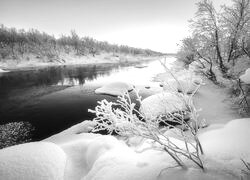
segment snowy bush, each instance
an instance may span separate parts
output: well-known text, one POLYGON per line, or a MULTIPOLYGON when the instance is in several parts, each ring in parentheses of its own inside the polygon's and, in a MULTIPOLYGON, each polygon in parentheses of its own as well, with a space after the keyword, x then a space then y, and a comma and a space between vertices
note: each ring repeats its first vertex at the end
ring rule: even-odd
MULTIPOLYGON (((190 122, 186 122, 185 119, 186 114, 181 110, 174 113, 169 113, 158 116, 152 117, 147 117, 142 113, 135 109, 135 103, 133 103, 128 93, 127 93, 122 96, 119 96, 117 102, 109 102, 105 99, 101 101, 98 101, 98 106, 96 106, 95 110, 89 110, 89 112, 97 114, 93 121, 97 124, 91 132, 97 132, 101 130, 108 130, 110 133, 115 132, 120 135, 128 138, 136 136, 144 138, 152 141, 152 148, 163 151, 167 152, 176 162, 180 167, 186 168, 186 165, 184 163, 183 158, 187 158, 203 169, 203 164, 201 158, 201 154, 203 154, 203 151, 197 135, 199 128, 201 125, 198 119, 197 111, 193 104, 192 96, 187 96, 181 93, 176 93, 179 99, 184 102, 188 110, 188 113, 190 118, 190 122), (174 143, 171 138, 164 134, 165 131, 162 131, 159 126, 160 123, 164 123, 167 130, 174 129, 177 136, 185 143, 185 147, 181 147, 174 143), (180 126, 176 127, 172 125, 168 122, 174 122, 180 124, 180 126), (184 132, 189 128, 190 132, 188 135, 184 132)), ((135 89, 136 94, 138 103, 141 103, 141 97, 139 96, 139 92, 135 89)))
POLYGON ((31 132, 33 129, 32 125, 30 123, 26 122, 12 122, 14 123, 3 124, 5 125, 0 125, 0 149, 10 146, 28 142, 31 140, 31 132))

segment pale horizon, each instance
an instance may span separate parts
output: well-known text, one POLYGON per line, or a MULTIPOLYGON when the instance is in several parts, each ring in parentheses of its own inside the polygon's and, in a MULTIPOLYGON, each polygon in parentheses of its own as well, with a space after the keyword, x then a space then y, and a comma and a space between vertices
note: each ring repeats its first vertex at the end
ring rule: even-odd
MULTIPOLYGON (((146 0, 129 0, 125 1, 121 0, 86 0, 82 1, 78 0, 73 1, 65 0, 56 0, 52 1, 46 0, 42 1, 36 0, 0 0, 0 23, 8 27, 14 27, 18 29, 23 29, 28 30, 32 28, 58 37, 63 34, 68 36, 71 30, 75 30, 80 37, 88 36, 100 41, 107 41, 110 43, 148 49, 165 53, 176 53, 178 49, 177 43, 189 34, 189 25, 188 20, 194 17, 196 10, 196 4, 198 0, 183 1, 179 0, 172 1, 168 0, 160 0, 156 1, 146 0)), ((214 0, 215 7, 219 8, 221 4, 229 3, 225 0, 214 0)))

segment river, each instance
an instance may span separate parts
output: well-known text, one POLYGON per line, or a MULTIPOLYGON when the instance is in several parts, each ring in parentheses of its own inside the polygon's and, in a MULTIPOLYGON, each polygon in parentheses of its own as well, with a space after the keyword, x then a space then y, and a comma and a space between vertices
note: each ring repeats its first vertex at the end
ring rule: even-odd
MULTIPOLYGON (((141 89, 141 96, 146 97, 153 93, 155 88, 159 88, 159 83, 153 82, 152 78, 157 74, 165 71, 158 61, 149 61, 147 62, 119 64, 109 64, 111 63, 101 64, 77 65, 36 68, 29 70, 15 71, 0 74, 0 124, 4 124, 8 122, 29 121, 35 129, 32 140, 40 140, 63 130, 77 123, 87 120, 93 119, 94 115, 88 112, 88 109, 93 109, 97 105, 97 101, 105 98, 109 100, 115 101, 116 97, 94 94, 94 90, 110 82, 125 82, 130 83, 141 89)), ((169 56, 168 61, 170 63, 176 60, 169 56)))

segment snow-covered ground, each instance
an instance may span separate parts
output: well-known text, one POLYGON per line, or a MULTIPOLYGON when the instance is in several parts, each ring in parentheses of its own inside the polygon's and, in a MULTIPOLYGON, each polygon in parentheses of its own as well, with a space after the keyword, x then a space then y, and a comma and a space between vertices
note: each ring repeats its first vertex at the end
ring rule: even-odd
MULTIPOLYGON (((141 152, 137 152, 123 142, 110 135, 100 135, 89 133, 84 133, 88 128, 89 124, 82 123, 64 132, 47 139, 42 142, 38 142, 15 146, 4 149, 0 151, 0 175, 1 179, 58 179, 73 180, 77 179, 88 180, 130 180, 185 179, 196 180, 205 179, 209 180, 214 179, 227 180, 240 179, 242 175, 246 179, 248 178, 240 171, 246 168, 240 159, 250 162, 250 144, 248 143, 250 134, 249 128, 250 126, 250 118, 246 119, 240 119, 234 120, 223 126, 215 128, 209 127, 211 129, 199 135, 205 154, 202 159, 204 160, 205 171, 203 171, 191 163, 184 159, 189 168, 185 170, 177 166, 173 160, 167 153, 151 149, 141 152)), ((183 144, 181 141, 172 139, 179 145, 183 144)), ((147 142, 138 147, 143 147, 147 142)))
POLYGON ((19 61, 18 61, 11 59, 6 60, 0 62, 0 67, 2 67, 9 70, 14 70, 18 69, 19 70, 30 68, 47 66, 68 65, 88 64, 109 63, 123 63, 134 62, 149 61, 154 59, 158 59, 160 57, 139 56, 141 55, 135 56, 131 55, 119 54, 115 55, 112 53, 102 53, 93 57, 92 55, 84 56, 79 56, 72 54, 65 54, 61 53, 59 59, 52 62, 45 58, 38 58, 35 56, 31 54, 29 54, 23 57, 20 57, 19 61))

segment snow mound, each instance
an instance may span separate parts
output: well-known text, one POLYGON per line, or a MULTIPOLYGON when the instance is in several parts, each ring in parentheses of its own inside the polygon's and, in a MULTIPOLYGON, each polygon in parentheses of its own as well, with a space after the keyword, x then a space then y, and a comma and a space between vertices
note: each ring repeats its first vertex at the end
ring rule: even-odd
POLYGON ((113 82, 95 90, 95 93, 98 94, 104 94, 116 96, 121 96, 127 92, 133 90, 133 85, 127 83, 119 82, 113 82))
POLYGON ((175 79, 168 73, 166 73, 158 74, 155 78, 156 81, 160 81, 162 86, 163 86, 163 90, 167 91, 171 91, 176 90, 174 91, 182 92, 186 94, 190 94, 194 92, 197 88, 199 84, 200 86, 202 83, 202 79, 198 76, 195 75, 193 71, 187 70, 184 70, 174 73, 175 77, 175 79))
POLYGON ((104 153, 101 154, 95 161, 90 171, 81 180, 118 180, 162 180, 168 179, 175 180, 187 179, 192 180, 198 180, 202 179, 207 180, 215 179, 226 180, 230 180, 237 179, 239 171, 235 171, 234 168, 237 166, 233 166, 227 161, 218 162, 212 159, 205 159, 204 162, 207 168, 205 173, 200 169, 187 162, 189 168, 188 170, 184 170, 177 166, 173 159, 165 152, 159 152, 151 149, 143 152, 139 153, 132 151, 128 147, 119 145, 119 142, 115 142, 116 144, 113 148, 109 149, 104 153))
POLYGON ((110 160, 110 161, 105 163, 108 164, 112 162, 112 160, 106 159, 106 155, 108 152, 112 154, 112 158, 118 158, 120 161, 124 157, 130 156, 130 154, 134 152, 127 146, 112 136, 88 133, 80 133, 82 134, 68 135, 62 139, 61 134, 59 137, 59 141, 57 141, 55 137, 52 139, 46 139, 51 140, 59 145, 64 151, 68 157, 64 175, 65 180, 78 180, 87 176, 97 163, 102 159, 110 160))
POLYGON ((9 71, 4 70, 0 68, 0 73, 9 72, 9 71))
POLYGON ((185 110, 186 108, 186 107, 184 103, 180 98, 173 94, 165 92, 161 93, 158 93, 150 96, 144 99, 141 104, 140 111, 148 118, 152 118, 169 113, 181 110, 185 110))
MULTIPOLYGON (((246 162, 250 162, 250 146, 249 142, 250 132, 250 118, 245 119, 239 119, 231 121, 222 127, 221 125, 217 127, 208 130, 199 135, 199 137, 205 153, 203 160, 206 171, 204 172, 192 163, 184 159, 185 164, 190 168, 184 170, 177 166, 174 160, 165 152, 151 149, 147 149, 148 141, 144 141, 142 145, 147 150, 139 152, 134 151, 134 149, 129 147, 123 142, 110 135, 101 135, 89 133, 84 133, 93 125, 89 122, 81 123, 58 134, 59 142, 55 135, 52 139, 48 138, 47 140, 51 140, 56 144, 45 142, 39 142, 20 145, 7 148, 0 151, 0 179, 8 180, 17 179, 25 180, 38 179, 90 180, 164 180, 168 179, 175 180, 185 179, 192 180, 209 180, 213 179, 228 180, 241 179, 242 172, 241 170, 245 168, 240 159, 244 159, 246 162)), ((184 146, 184 142, 171 137, 172 142, 180 147, 184 146)))
MULTIPOLYGON (((228 180, 241 179, 242 171, 240 170, 244 169, 244 166, 240 159, 241 157, 248 162, 250 161, 250 144, 247 142, 250 135, 249 129, 250 125, 250 118, 246 119, 240 119, 232 121, 227 124, 222 128, 211 130, 204 133, 200 137, 205 153, 203 160, 206 168, 206 172, 204 172, 188 161, 184 162, 189 166, 189 170, 184 170, 176 166, 176 164, 166 152, 158 152, 151 149, 140 153, 132 152, 125 146, 113 147, 100 156, 96 160, 88 174, 81 179, 83 180, 91 180, 95 179, 102 180, 142 180, 140 179, 149 180, 163 180, 167 179, 176 180, 184 179, 193 180, 201 180, 199 179, 209 180, 213 179, 228 180)), ((179 146, 184 143, 173 139, 179 146)))
POLYGON ((247 84, 250 84, 250 68, 248 68, 243 75, 240 76, 240 80, 247 84))
POLYGON ((245 118, 247 119, 238 119, 231 121, 228 123, 222 128, 217 129, 208 131, 200 135, 200 140, 204 149, 206 155, 212 155, 210 156, 226 159, 234 159, 232 158, 241 159, 239 158, 248 159, 249 162, 250 160, 250 145, 249 141, 250 133, 249 129, 250 127, 250 118, 245 118))
POLYGON ((58 146, 52 143, 46 142, 33 142, 35 143, 30 143, 14 146, 0 150, 0 179, 7 180, 42 180, 46 179, 55 180, 64 179, 64 171, 66 164, 66 155, 62 149, 58 146))

